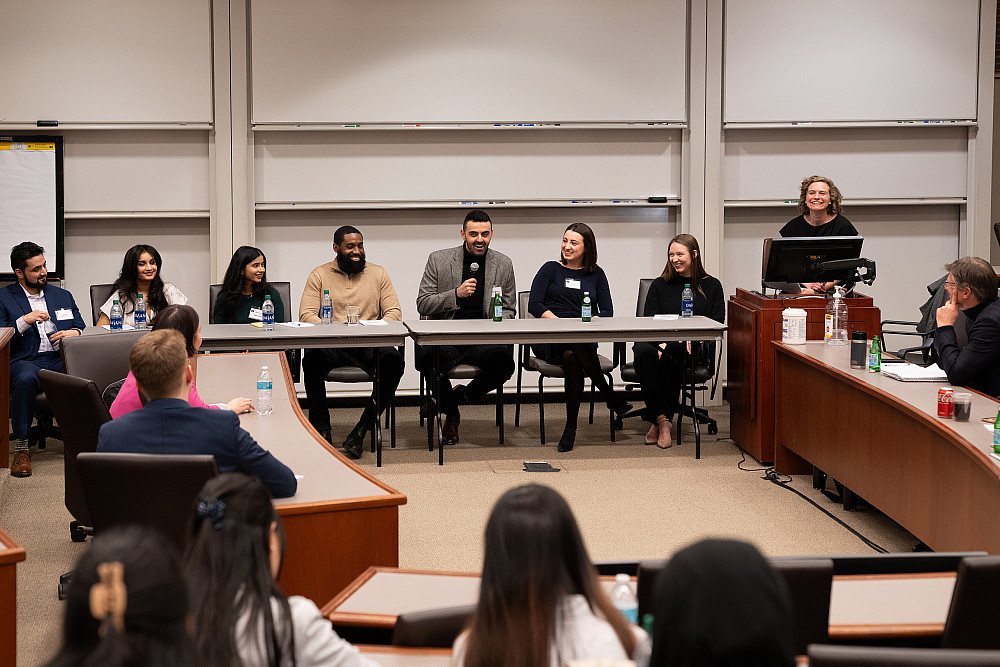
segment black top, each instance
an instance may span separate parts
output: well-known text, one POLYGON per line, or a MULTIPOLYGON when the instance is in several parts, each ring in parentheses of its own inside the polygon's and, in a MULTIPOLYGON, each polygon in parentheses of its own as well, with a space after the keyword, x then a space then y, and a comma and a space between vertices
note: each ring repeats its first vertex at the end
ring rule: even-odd
POLYGON ((455 314, 455 319, 483 319, 483 310, 482 306, 484 297, 485 279, 486 253, 481 257, 470 254, 467 249, 463 249, 463 265, 462 282, 474 277, 476 281, 476 287, 474 293, 464 298, 457 298, 458 308, 455 314), (472 262, 478 263, 478 270, 473 274, 471 267, 472 262))
POLYGON ((959 348, 954 325, 937 327, 934 338, 934 346, 939 357, 941 367, 946 373, 950 384, 957 386, 966 386, 1000 399, 1000 299, 963 310, 967 318, 968 341, 964 347, 959 348))
POLYGON ((860 234, 849 220, 839 213, 832 221, 820 226, 814 226, 808 223, 802 215, 791 220, 782 227, 779 233, 781 237, 803 237, 826 236, 859 236, 860 234))
MULTIPOLYGON (((682 291, 689 280, 678 275, 673 281, 668 281, 661 276, 654 280, 648 291, 643 312, 644 316, 648 317, 659 314, 680 314, 682 307, 682 291)), ((708 317, 721 323, 725 322, 726 307, 723 287, 720 281, 711 275, 702 280, 697 288, 692 286, 694 298, 694 314, 708 317)))
MULTIPOLYGON (((241 294, 237 296, 233 312, 228 314, 224 314, 226 296, 226 292, 220 292, 217 298, 214 311, 213 324, 244 324, 262 320, 258 319, 253 320, 249 317, 251 309, 260 309, 264 301, 264 294, 250 295, 241 294)), ((283 303, 280 296, 275 290, 269 293, 275 309, 275 322, 285 322, 283 303)))
POLYGON ((584 292, 589 292, 591 299, 593 316, 608 317, 613 316, 613 306, 609 284, 604 272, 599 266, 592 272, 569 269, 558 261, 549 261, 541 267, 532 281, 528 309, 533 316, 540 317, 547 309, 560 318, 580 318, 584 292))

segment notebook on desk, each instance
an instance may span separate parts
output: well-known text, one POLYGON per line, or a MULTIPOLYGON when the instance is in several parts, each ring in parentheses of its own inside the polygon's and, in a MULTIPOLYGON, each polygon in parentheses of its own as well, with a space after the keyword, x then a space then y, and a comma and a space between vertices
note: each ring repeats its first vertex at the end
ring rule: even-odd
POLYGON ((894 364, 890 367, 883 366, 881 371, 884 376, 894 379, 906 382, 940 382, 947 381, 947 374, 936 364, 932 364, 928 366, 924 367, 914 364, 907 363, 905 364, 894 364))

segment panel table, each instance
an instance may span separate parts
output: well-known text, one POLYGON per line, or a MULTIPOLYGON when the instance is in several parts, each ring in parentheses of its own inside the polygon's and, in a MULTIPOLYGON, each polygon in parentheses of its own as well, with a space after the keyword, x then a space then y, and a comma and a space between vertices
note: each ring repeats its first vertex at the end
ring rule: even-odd
POLYGON ((911 532, 935 551, 983 551, 1000 554, 1000 462, 991 457, 992 436, 981 420, 985 417, 996 418, 998 401, 972 391, 972 414, 970 422, 961 423, 936 417, 937 390, 947 384, 928 382, 899 382, 881 374, 849 369, 849 346, 831 348, 818 341, 795 346, 775 342, 775 468, 782 473, 806 473, 815 465, 911 532), (801 398, 806 392, 814 409, 803 411, 801 398))
POLYGON ((267 416, 251 413, 241 415, 241 424, 256 440, 301 477, 295 496, 274 501, 283 519, 288 546, 279 582, 286 594, 302 594, 321 605, 372 565, 395 566, 398 562, 398 506, 406 503, 406 496, 369 475, 343 456, 310 427, 297 402, 284 353, 273 353, 215 354, 199 357, 199 393, 207 403, 221 402, 233 395, 238 387, 253 387, 262 364, 282 369, 281 375, 275 374, 273 386, 273 413, 267 416))
MULTIPOLYGON (((568 342, 613 342, 618 341, 641 342, 696 341, 715 341, 721 343, 726 326, 704 316, 664 320, 642 317, 595 318, 590 322, 568 318, 506 319, 500 322, 489 320, 426 320, 406 321, 405 324, 417 345, 439 346, 451 345, 555 343, 568 342)), ((443 466, 443 448, 441 444, 441 418, 437 413, 439 464, 443 466)), ((435 348, 435 368, 439 363, 435 348)))

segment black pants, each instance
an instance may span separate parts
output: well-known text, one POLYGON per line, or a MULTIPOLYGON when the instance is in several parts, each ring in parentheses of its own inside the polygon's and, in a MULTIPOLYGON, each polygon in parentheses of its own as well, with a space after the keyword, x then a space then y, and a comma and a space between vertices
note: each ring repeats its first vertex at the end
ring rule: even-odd
POLYGON ((442 413, 453 416, 458 414, 458 407, 450 381, 445 375, 446 371, 460 364, 472 365, 481 369, 480 374, 470 381, 465 390, 466 396, 470 401, 477 401, 491 391, 499 388, 512 377, 515 369, 512 345, 480 345, 474 346, 419 346, 416 352, 416 367, 424 377, 432 392, 434 388, 433 369, 434 361, 434 347, 438 349, 440 355, 441 389, 440 405, 442 413))
MULTIPOLYGON (((374 371, 374 349, 368 348, 315 349, 307 349, 303 357, 303 370, 309 421, 318 430, 331 430, 326 394, 326 376, 331 369, 342 366, 358 366, 370 373, 374 371)), ((391 347, 377 348, 379 356, 379 384, 380 390, 379 403, 383 411, 394 397, 405 367, 404 358, 398 349, 391 347)), ((366 409, 365 414, 370 416, 372 410, 366 409)))
POLYGON ((636 343, 633 348, 635 370, 639 376, 642 396, 647 408, 644 420, 655 422, 658 415, 665 415, 672 419, 677 410, 681 388, 686 373, 690 366, 690 356, 687 351, 685 343, 673 342, 666 344, 666 348, 659 357, 657 345, 650 343, 636 343))
POLYGON ((564 370, 564 388, 567 420, 566 428, 576 430, 579 410, 582 397, 585 377, 589 377, 594 386, 598 389, 610 407, 615 400, 613 392, 601 370, 601 366, 596 343, 557 343, 555 344, 531 344, 532 352, 549 363, 562 365, 564 370))

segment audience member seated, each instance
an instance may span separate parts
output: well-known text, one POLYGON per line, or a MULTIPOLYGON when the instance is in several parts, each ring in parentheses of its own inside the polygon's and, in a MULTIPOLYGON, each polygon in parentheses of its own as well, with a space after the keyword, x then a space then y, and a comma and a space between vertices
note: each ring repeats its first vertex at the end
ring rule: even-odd
POLYGON ((275 511, 268 491, 258 480, 244 475, 229 473, 220 475, 206 483, 200 494, 184 559, 185 569, 191 592, 195 641, 202 661, 207 665, 241 665, 245 667, 333 665, 342 667, 374 665, 337 634, 312 601, 300 596, 285 597, 275 582, 281 567, 285 548, 285 538, 280 517, 275 511))
POLYGON ((143 336, 133 345, 130 355, 130 365, 138 387, 150 399, 145 407, 103 424, 99 432, 97 452, 130 452, 154 454, 213 454, 220 472, 242 472, 258 476, 277 498, 295 495, 297 483, 292 471, 256 443, 250 435, 240 427, 238 414, 228 411, 214 411, 192 406, 187 401, 193 376, 183 336, 174 329, 162 329, 143 336))
POLYGON ((538 485, 527 485, 508 491, 499 499, 493 509, 485 530, 485 551, 478 605, 467 629, 456 639, 453 649, 453 664, 475 667, 488 665, 561 666, 568 661, 598 658, 624 660, 632 658, 637 645, 647 637, 642 630, 629 624, 612 603, 601 585, 583 542, 576 520, 563 497, 551 488, 538 485))
POLYGON ((653 645, 649 667, 793 667, 792 639, 793 625, 790 599, 783 581, 753 545, 731 540, 711 539, 694 544, 676 553, 664 569, 656 585, 653 607, 653 645))
POLYGON ((161 534, 148 528, 136 526, 110 528, 91 543, 89 549, 78 560, 68 587, 64 621, 62 646, 48 667, 73 667, 87 665, 110 667, 141 665, 152 667, 182 667, 200 664, 187 628, 189 606, 187 592, 176 550, 161 534))
MULTIPOLYGON (((153 330, 177 330, 184 336, 188 357, 188 362, 192 369, 194 378, 196 377, 197 357, 202 340, 198 314, 192 307, 185 305, 172 305, 164 309, 153 321, 153 330)), ((110 415, 115 419, 134 410, 140 409, 143 405, 143 401, 139 394, 134 375, 130 372, 118 392, 110 408, 110 415)), ((187 399, 192 406, 213 409, 225 408, 237 413, 247 412, 254 409, 252 402, 247 397, 236 397, 224 405, 208 405, 199 397, 193 379, 187 399)))
POLYGON ((15 330, 10 345, 10 415, 14 456, 9 468, 12 477, 29 477, 32 473, 29 451, 28 434, 34 415, 36 398, 40 390, 38 375, 40 368, 64 373, 64 367, 58 349, 60 338, 79 335, 86 326, 71 293, 55 286, 47 286, 47 268, 43 247, 27 240, 11 248, 10 263, 18 282, 0 288, 0 327, 9 327, 15 330))
POLYGON ((214 307, 213 324, 243 324, 262 321, 261 309, 266 295, 269 295, 274 307, 274 322, 284 322, 284 305, 277 291, 268 282, 266 276, 266 258, 263 252, 256 247, 242 246, 234 253, 226 273, 214 307))
POLYGON ((142 294, 146 309, 146 321, 150 322, 158 312, 173 304, 186 304, 188 299, 174 284, 163 281, 161 275, 162 263, 160 255, 155 248, 149 245, 139 244, 129 249, 125 255, 119 276, 113 285, 112 294, 101 307, 98 325, 102 326, 110 324, 110 314, 115 298, 123 309, 123 324, 134 327, 135 306, 138 294, 142 294))
MULTIPOLYGON (((672 419, 677 410, 682 382, 691 365, 691 354, 697 359, 712 356, 714 344, 670 342, 666 343, 635 343, 634 348, 635 368, 639 376, 642 396, 647 408, 643 418, 652 423, 645 439, 646 444, 656 444, 663 449, 672 446, 671 437, 672 419)), ((668 245, 668 260, 661 276, 655 279, 650 286, 642 315, 649 317, 659 314, 682 314, 682 293, 686 285, 690 285, 693 292, 693 313, 724 323, 726 310, 725 296, 721 282, 707 273, 704 268, 697 239, 690 234, 679 234, 668 245)))
MULTIPOLYGON (((589 293, 593 317, 613 317, 613 305, 608 279, 597 263, 597 247, 595 235, 589 226, 583 223, 572 223, 566 228, 561 243, 560 260, 548 262, 541 267, 532 281, 528 309, 532 316, 539 318, 581 318, 584 293, 589 293)), ((574 447, 579 409, 586 375, 601 393, 609 408, 619 415, 627 413, 632 407, 623 399, 617 398, 602 373, 596 343, 557 343, 553 344, 534 344, 530 347, 535 355, 549 363, 563 366, 567 418, 565 428, 558 445, 558 452, 570 452, 574 447)))
POLYGON ((936 311, 937 328, 934 339, 934 346, 942 368, 947 374, 949 383, 956 386, 966 386, 1000 399, 1000 302, 997 298, 997 275, 990 263, 979 257, 964 257, 946 266, 949 272, 945 285, 951 299, 936 311), (966 317, 967 343, 960 349, 955 324, 960 309, 966 317))

